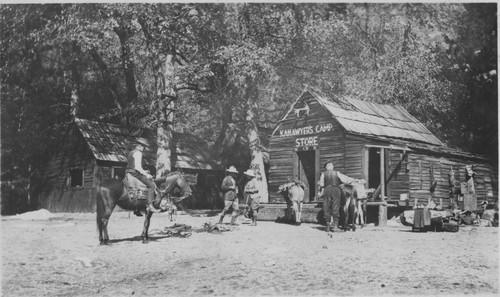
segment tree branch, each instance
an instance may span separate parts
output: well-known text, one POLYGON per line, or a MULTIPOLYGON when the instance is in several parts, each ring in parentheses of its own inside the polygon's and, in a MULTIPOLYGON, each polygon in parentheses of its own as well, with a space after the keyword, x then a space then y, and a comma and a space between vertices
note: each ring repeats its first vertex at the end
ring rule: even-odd
POLYGON ((200 92, 205 93, 209 93, 213 91, 212 89, 201 87, 197 84, 191 83, 181 83, 176 86, 176 90, 191 90, 200 92))

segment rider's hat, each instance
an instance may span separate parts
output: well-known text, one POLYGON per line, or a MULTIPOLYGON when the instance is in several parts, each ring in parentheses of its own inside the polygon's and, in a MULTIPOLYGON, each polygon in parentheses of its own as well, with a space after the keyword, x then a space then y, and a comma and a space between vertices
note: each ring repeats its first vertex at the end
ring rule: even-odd
POLYGON ((234 173, 238 174, 239 173, 235 167, 234 166, 230 166, 226 171, 229 173, 234 173))
POLYGON ((141 137, 140 137, 136 139, 136 145, 141 145, 145 147, 149 147, 149 143, 145 138, 141 137))
POLYGON ((251 169, 249 169, 245 172, 243 173, 248 176, 254 177, 256 176, 253 170, 251 169))

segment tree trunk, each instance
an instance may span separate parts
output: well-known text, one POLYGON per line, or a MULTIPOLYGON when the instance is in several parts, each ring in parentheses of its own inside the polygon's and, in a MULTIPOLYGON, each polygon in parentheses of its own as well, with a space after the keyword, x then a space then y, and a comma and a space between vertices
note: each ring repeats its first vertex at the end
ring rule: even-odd
MULTIPOLYGON (((216 159, 221 157, 226 148, 223 146, 226 135, 229 125, 233 120, 232 117, 232 106, 228 104, 224 104, 224 109, 223 109, 221 129, 212 149, 212 156, 216 159)), ((227 158, 223 158, 223 166, 227 168, 227 158)))
POLYGON ((72 44, 73 50, 73 58, 70 66, 71 70, 70 79, 71 90, 70 103, 70 112, 71 120, 73 121, 77 118, 78 112, 78 108, 80 97, 81 76, 78 67, 78 59, 81 55, 80 49, 75 40, 72 44))
POLYGON ((255 86, 249 85, 247 88, 248 101, 248 106, 246 118, 247 124, 247 134, 251 156, 250 168, 254 170, 256 174, 259 187, 259 191, 261 196, 260 202, 266 203, 269 202, 269 197, 268 192, 267 181, 263 159, 263 154, 261 150, 260 143, 260 139, 255 121, 253 110, 255 103, 255 99, 257 95, 257 91, 255 86))
MULTIPOLYGON (((131 58, 131 52, 129 44, 130 35, 130 31, 126 24, 122 23, 113 29, 119 38, 120 42, 121 57, 121 61, 124 72, 127 92, 127 99, 125 109, 130 108, 130 104, 134 102, 137 99, 138 95, 136 87, 135 72, 134 66, 133 62, 131 58)), ((126 121, 128 121, 128 117, 127 115, 126 121)))
POLYGON ((120 98, 117 85, 113 78, 112 74, 104 61, 95 48, 90 49, 90 54, 92 58, 97 65, 103 75, 104 81, 109 92, 116 106, 120 113, 120 118, 122 126, 127 124, 127 118, 125 110, 125 102, 120 98))
POLYGON ((168 54, 164 62, 160 63, 157 72, 156 83, 157 95, 159 99, 157 134, 157 141, 158 147, 156 157, 156 178, 163 177, 174 169, 172 162, 173 138, 173 125, 175 101, 177 97, 177 92, 175 88, 175 83, 173 80, 175 72, 174 57, 168 54))

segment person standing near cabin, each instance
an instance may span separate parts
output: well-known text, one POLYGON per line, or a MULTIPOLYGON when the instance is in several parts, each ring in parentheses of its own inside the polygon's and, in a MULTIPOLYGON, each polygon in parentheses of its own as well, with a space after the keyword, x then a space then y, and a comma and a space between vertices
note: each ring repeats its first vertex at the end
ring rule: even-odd
POLYGON ((325 164, 325 171, 321 174, 319 182, 320 190, 323 190, 323 206, 324 216, 326 223, 326 232, 335 231, 339 231, 338 227, 338 223, 340 214, 340 208, 341 192, 340 185, 343 183, 350 183, 356 179, 354 179, 342 174, 339 172, 334 170, 333 162, 330 161, 325 164))
POLYGON ((244 174, 249 179, 244 189, 244 193, 246 197, 246 201, 248 213, 248 217, 252 219, 251 226, 257 226, 257 221, 256 223, 258 208, 259 210, 260 194, 258 188, 255 172, 251 169, 248 169, 244 174))
POLYGON ((236 225, 235 221, 237 217, 239 212, 238 199, 237 195, 238 193, 238 187, 235 178, 239 172, 238 172, 234 166, 230 166, 226 171, 228 175, 223 179, 221 187, 221 191, 224 199, 225 206, 220 215, 219 224, 222 224, 224 216, 232 209, 231 221, 230 225, 236 225))
MULTIPOLYGON (((147 211, 156 213, 161 211, 154 206, 154 198, 156 186, 152 179, 152 175, 145 171, 142 167, 142 163, 143 151, 148 145, 146 141, 142 139, 139 139, 134 149, 130 151, 127 157, 127 161, 126 172, 130 174, 134 177, 138 179, 147 186, 148 190, 147 203, 147 211)), ((133 213, 139 216, 143 216, 137 210, 133 213)))

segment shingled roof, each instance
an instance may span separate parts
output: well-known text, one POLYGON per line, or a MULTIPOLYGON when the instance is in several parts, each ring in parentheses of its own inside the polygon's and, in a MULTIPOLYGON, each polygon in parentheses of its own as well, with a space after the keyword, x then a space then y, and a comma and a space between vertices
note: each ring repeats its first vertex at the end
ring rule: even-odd
POLYGON ((324 106, 348 133, 370 136, 391 138, 443 146, 444 144, 436 137, 420 122, 406 111, 403 107, 390 105, 378 104, 350 98, 346 96, 335 96, 331 98, 316 90, 306 89, 292 106, 291 110, 282 118, 285 118, 293 109, 296 103, 302 100, 316 99, 323 106, 324 106))
MULTIPOLYGON (((145 152, 144 162, 149 165, 155 165, 155 155, 157 147, 156 142, 156 132, 150 129, 138 128, 131 130, 117 125, 106 123, 82 119, 76 119, 75 123, 78 129, 86 141, 88 147, 96 159, 100 161, 121 162, 126 162, 126 157, 129 151, 132 149, 139 139, 146 139, 151 145, 145 152)), ((220 166, 215 161, 210 158, 208 146, 199 138, 194 135, 187 133, 174 133, 175 155, 176 159, 175 168, 190 169, 217 170, 222 170, 220 166)))

